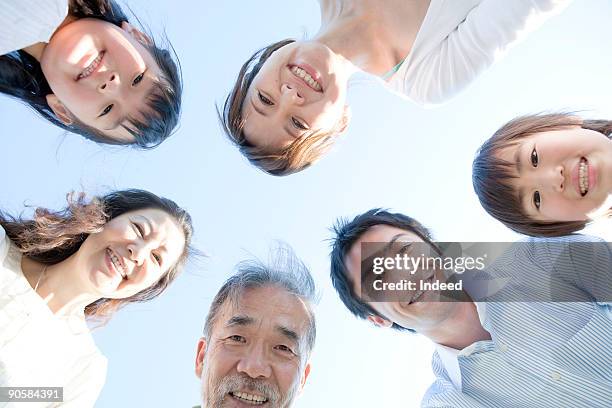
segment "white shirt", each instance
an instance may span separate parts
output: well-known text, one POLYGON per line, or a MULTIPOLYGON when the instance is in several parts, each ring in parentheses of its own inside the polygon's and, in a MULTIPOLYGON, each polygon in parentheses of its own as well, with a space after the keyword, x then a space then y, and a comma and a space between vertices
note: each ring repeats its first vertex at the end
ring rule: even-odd
POLYGON ((78 408, 93 407, 105 380, 106 375, 107 361, 96 346, 85 322, 77 317, 70 319, 54 315, 45 302, 33 289, 25 278, 21 269, 22 255, 6 235, 4 229, 0 226, 0 387, 63 387, 63 395, 64 403, 0 403, 0 407, 22 408, 29 407, 71 407, 78 408))
POLYGON ((68 11, 68 0, 2 0, 0 3, 0 55, 2 55, 41 42, 48 42, 50 38, 57 28, 66 18, 68 11))
POLYGON ((388 82, 389 87, 416 102, 424 105, 444 102, 464 88, 505 53, 513 45, 540 26, 547 19, 561 12, 572 0, 431 0, 428 10, 410 52, 398 70, 388 82))

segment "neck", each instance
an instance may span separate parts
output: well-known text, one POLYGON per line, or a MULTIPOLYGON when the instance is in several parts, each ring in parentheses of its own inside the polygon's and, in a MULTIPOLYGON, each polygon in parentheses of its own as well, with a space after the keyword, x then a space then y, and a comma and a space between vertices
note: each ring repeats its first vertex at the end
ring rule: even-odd
POLYGON ((343 56, 361 69, 376 75, 381 75, 387 72, 404 59, 409 53, 428 9, 430 0, 415 0, 411 1, 395 0, 320 0, 321 22, 320 29, 314 40, 322 42, 335 52, 343 56))
POLYGON ((478 341, 491 339, 490 335, 482 326, 480 322, 475 304, 472 302, 457 302, 455 311, 442 322, 433 329, 420 332, 434 342, 438 344, 460 350, 478 341))
POLYGON ((383 8, 379 3, 365 0, 356 1, 338 0, 320 0, 321 20, 321 26, 313 40, 323 43, 333 51, 363 70, 375 74, 381 74, 389 70, 398 62, 389 40, 389 32, 385 29, 381 11, 383 8))
MULTIPOLYGON (((48 44, 44 42, 40 42, 33 44, 22 49, 23 51, 27 53, 33 57, 39 62, 40 62, 48 44)), ((77 20, 77 18, 69 15, 63 21, 56 29, 53 33, 51 37, 52 37, 65 26, 77 20)))
POLYGON ((99 299, 99 296, 91 293, 84 288, 84 284, 81 280, 81 275, 76 267, 74 256, 54 265, 48 265, 45 271, 45 266, 39 262, 33 260, 24 256, 21 264, 24 275, 33 288, 37 287, 36 293, 46 301, 48 307, 55 315, 72 316, 77 316, 84 317, 84 310, 87 305, 99 299))

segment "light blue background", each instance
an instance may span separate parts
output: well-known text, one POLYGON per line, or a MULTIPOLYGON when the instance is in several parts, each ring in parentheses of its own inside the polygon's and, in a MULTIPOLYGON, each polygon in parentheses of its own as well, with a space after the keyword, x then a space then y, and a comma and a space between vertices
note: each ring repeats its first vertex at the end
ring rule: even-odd
POLYGON ((279 238, 289 243, 311 268, 322 295, 318 308, 318 337, 309 381, 296 407, 415 407, 432 378, 430 366, 431 344, 423 338, 374 328, 351 317, 338 300, 328 280, 329 228, 338 216, 353 216, 372 207, 389 207, 413 216, 432 229, 439 240, 487 241, 517 238, 485 214, 478 204, 471 187, 471 162, 476 148, 503 123, 518 114, 553 109, 586 109, 598 116, 611 117, 612 68, 610 22, 612 4, 606 0, 578 1, 516 48, 461 95, 439 109, 424 110, 375 87, 355 87, 351 92, 353 119, 349 132, 341 137, 333 151, 310 170, 284 179, 269 177, 251 167, 225 139, 218 126, 214 105, 223 101, 240 66, 254 50, 282 38, 315 34, 319 24, 318 5, 314 0, 151 1, 131 0, 128 5, 153 28, 165 27, 182 61, 185 88, 182 126, 176 135, 152 152, 113 148, 102 148, 73 135, 63 136, 21 105, 1 96, 0 109, 3 144, 1 169, 5 176, 0 201, 0 208, 18 213, 25 203, 57 208, 63 205, 66 192, 83 189, 91 193, 131 187, 144 188, 173 199, 192 213, 196 229, 195 245, 210 256, 207 260, 191 267, 162 297, 150 303, 126 307, 105 327, 94 332, 97 343, 110 362, 107 382, 97 407, 189 407, 198 403, 199 385, 194 373, 195 349, 211 299, 236 262, 252 254, 265 258, 269 244, 279 238))

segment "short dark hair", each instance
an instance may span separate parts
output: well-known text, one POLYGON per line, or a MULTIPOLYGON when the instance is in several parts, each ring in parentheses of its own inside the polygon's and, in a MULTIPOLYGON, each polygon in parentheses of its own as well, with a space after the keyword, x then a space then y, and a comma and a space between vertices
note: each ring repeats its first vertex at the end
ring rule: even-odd
MULTIPOLYGON (((125 129, 136 139, 131 145, 145 149, 156 147, 173 134, 180 118, 182 91, 182 77, 178 58, 167 38, 164 38, 162 46, 158 46, 151 35, 152 43, 144 45, 158 65, 162 73, 161 78, 155 82, 146 103, 150 111, 141 111, 142 119, 128 118, 129 126, 125 129)), ((0 92, 22 101, 49 122, 69 132, 76 133, 99 144, 122 145, 127 143, 107 137, 102 131, 86 125, 77 120, 68 125, 59 120, 47 102, 46 95, 53 93, 37 60, 22 50, 18 50, 4 55, 0 55, 0 92)), ((70 0, 69 5, 69 14, 77 18, 94 18, 119 26, 129 19, 115 0, 70 0)))
POLYGON ((244 120, 242 113, 244 101, 253 80, 270 56, 279 49, 294 42, 294 39, 286 39, 274 43, 255 52, 242 66, 233 89, 226 98, 222 110, 217 108, 218 116, 224 131, 228 138, 248 160, 251 164, 270 175, 279 176, 286 176, 304 170, 325 153, 332 145, 333 137, 344 129, 349 121, 346 113, 334 129, 327 131, 314 131, 299 138, 277 152, 272 152, 249 143, 244 132, 244 120))
POLYGON ((246 290, 269 286, 277 286, 303 300, 308 309, 310 322, 306 335, 306 350, 309 355, 315 346, 316 334, 316 325, 314 313, 311 307, 316 300, 316 290, 314 281, 308 269, 300 259, 294 253, 288 245, 280 245, 271 251, 270 262, 266 264, 256 259, 246 260, 238 264, 233 275, 227 279, 215 296, 212 303, 205 321, 204 332, 204 337, 209 340, 219 311, 226 300, 237 301, 246 290))
POLYGON ((540 113, 522 116, 513 119, 504 125, 498 130, 478 149, 472 165, 472 179, 473 187, 483 208, 486 212, 512 230, 519 233, 532 236, 550 237, 567 235, 582 229, 587 225, 588 221, 542 221, 534 220, 526 214, 520 201, 518 193, 512 186, 510 182, 518 176, 513 171, 515 164, 498 158, 500 151, 533 134, 561 130, 576 126, 602 133, 609 137, 612 130, 612 121, 604 120, 585 120, 573 113, 562 112, 558 113, 540 113))
MULTIPOLYGON (((345 259, 349 251, 361 236, 371 228, 378 225, 385 225, 412 232, 439 252, 437 245, 433 242, 430 232, 421 224, 411 217, 398 213, 392 213, 383 209, 375 208, 357 216, 350 221, 343 218, 338 218, 332 230, 336 236, 332 239, 330 274, 333 285, 343 303, 354 316, 365 320, 371 315, 389 319, 377 312, 357 295, 353 289, 353 283, 349 275, 345 259)), ((393 322, 392 328, 414 332, 413 329, 403 327, 393 322)))

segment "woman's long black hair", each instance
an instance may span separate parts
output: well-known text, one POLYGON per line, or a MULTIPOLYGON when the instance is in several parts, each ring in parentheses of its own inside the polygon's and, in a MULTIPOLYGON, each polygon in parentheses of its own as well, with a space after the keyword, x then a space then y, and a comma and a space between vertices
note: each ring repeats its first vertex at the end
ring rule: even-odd
MULTIPOLYGON (((171 135, 178 122, 180 115, 182 88, 182 79, 178 60, 171 45, 165 40, 170 50, 160 48, 154 43, 147 48, 162 71, 163 78, 156 84, 156 88, 148 101, 151 112, 142 112, 143 120, 131 120, 132 126, 126 129, 135 137, 135 145, 142 148, 151 148, 158 145, 171 135)), ((20 100, 27 104, 46 120, 67 131, 79 134, 97 143, 112 144, 123 144, 122 142, 109 138, 98 130, 77 121, 67 125, 57 118, 47 102, 46 96, 53 93, 43 73, 39 61, 21 49, 0 56, 0 92, 20 100)), ((69 14, 78 18, 95 18, 119 26, 129 19, 115 0, 69 0, 69 14)))

